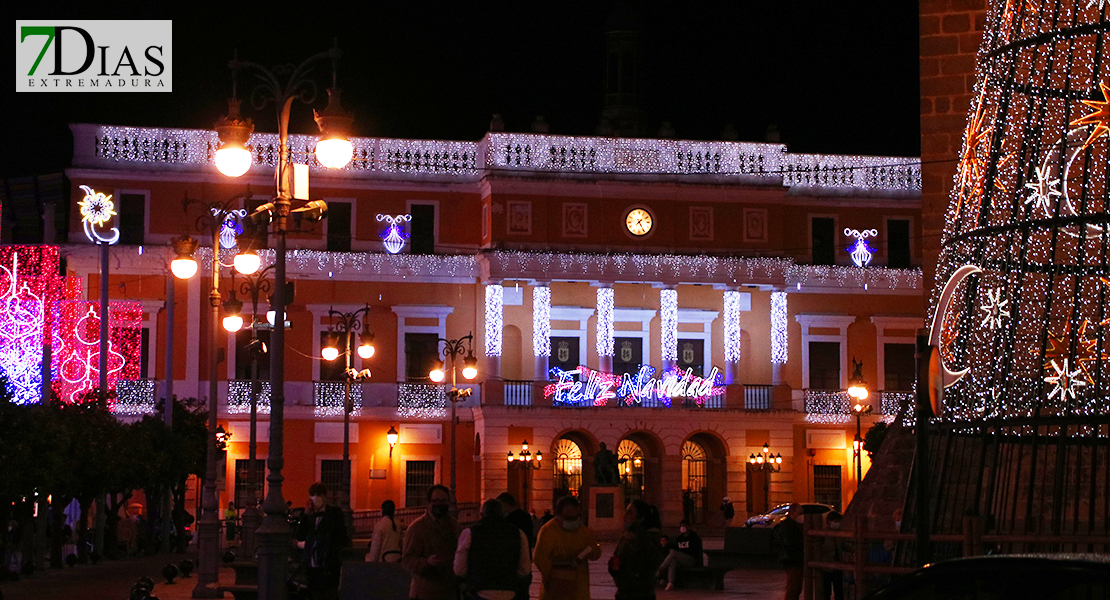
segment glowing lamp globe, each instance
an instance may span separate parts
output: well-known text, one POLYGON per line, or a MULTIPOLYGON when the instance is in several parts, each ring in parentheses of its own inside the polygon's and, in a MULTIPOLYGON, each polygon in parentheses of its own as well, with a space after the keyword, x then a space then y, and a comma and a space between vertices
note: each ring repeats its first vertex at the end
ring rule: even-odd
POLYGON ((338 349, 334 347, 326 347, 322 349, 321 354, 324 359, 330 361, 334 360, 338 357, 339 353, 338 349))
POLYGON ((230 315, 225 317, 224 316, 222 324, 225 330, 229 332, 234 332, 239 331, 242 327, 244 322, 242 316, 238 315, 230 315))
POLYGON ((445 377, 444 366, 442 361, 437 361, 436 366, 431 370, 429 374, 429 378, 435 383, 439 383, 443 381, 445 377))
POLYGON ((178 257, 171 262, 171 272, 179 279, 189 279, 197 273, 198 267, 197 262, 191 257, 178 257))
POLYGON ((359 356, 364 359, 368 359, 374 356, 375 351, 375 347, 371 344, 363 344, 358 347, 357 351, 359 356))
POLYGON ((386 435, 388 444, 392 446, 398 442, 399 437, 398 433, 395 428, 391 426, 386 435))
POLYGON ((268 310, 266 314, 267 322, 273 327, 276 322, 276 311, 272 310, 268 310))
POLYGON ((261 266, 261 258, 254 251, 248 250, 237 254, 234 258, 234 269, 241 274, 248 275, 256 273, 261 266))
POLYGON ((317 160, 327 168, 338 169, 347 165, 351 160, 353 153, 353 146, 349 140, 339 137, 332 137, 334 138, 323 139, 318 142, 315 149, 315 153, 317 160))
POLYGON ((478 375, 477 361, 471 353, 464 361, 464 367, 462 372, 465 379, 472 380, 478 375))
POLYGON ((223 174, 230 177, 239 177, 246 173, 249 169, 253 160, 250 151, 238 144, 226 144, 216 152, 215 159, 215 163, 218 170, 223 174))

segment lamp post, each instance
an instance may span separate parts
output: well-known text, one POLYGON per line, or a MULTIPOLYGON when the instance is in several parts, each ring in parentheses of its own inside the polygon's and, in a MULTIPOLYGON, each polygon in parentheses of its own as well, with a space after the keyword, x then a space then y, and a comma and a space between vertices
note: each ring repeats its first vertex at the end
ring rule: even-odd
POLYGON ((273 283, 265 276, 275 268, 273 263, 261 268, 258 255, 249 250, 237 254, 234 261, 235 270, 232 274, 233 288, 230 299, 224 303, 225 311, 229 316, 224 318, 224 327, 233 334, 243 328, 243 320, 239 313, 243 304, 235 297, 234 284, 235 271, 245 276, 245 280, 239 287, 239 292, 250 298, 251 304, 250 322, 251 340, 247 346, 251 362, 250 371, 251 386, 250 395, 250 419, 248 469, 248 479, 251 496, 242 516, 242 554, 253 559, 255 551, 255 534, 262 518, 258 506, 262 498, 259 474, 257 467, 257 423, 258 397, 260 393, 259 370, 259 361, 268 354, 268 347, 258 336, 258 330, 269 330, 272 326, 263 318, 260 322, 258 306, 260 295, 272 293, 273 283))
POLYGON ((343 312, 329 309, 329 319, 337 320, 334 331, 329 327, 328 343, 322 350, 322 355, 325 360, 331 361, 336 360, 341 352, 337 346, 338 334, 342 334, 345 339, 345 349, 342 353, 345 359, 344 380, 345 384, 344 393, 343 482, 340 505, 349 534, 353 532, 353 515, 350 500, 351 489, 350 484, 351 473, 349 453, 350 441, 349 437, 350 416, 353 409, 350 393, 351 383, 369 380, 372 372, 368 369, 359 371, 352 368, 352 349, 351 338, 354 333, 358 333, 360 338, 357 353, 363 359, 369 359, 374 355, 373 334, 363 332, 365 320, 369 311, 369 305, 352 312, 343 312))
POLYGON ((395 427, 391 425, 386 435, 388 444, 390 449, 389 452, 390 459, 392 459, 393 451, 395 446, 398 442, 399 438, 399 435, 395 427))
POLYGON ((516 468, 522 470, 523 497, 521 500, 521 506, 530 506, 528 499, 528 480, 531 470, 538 470, 542 468, 542 451, 537 451, 533 457, 528 448, 528 441, 525 439, 522 443, 519 453, 519 458, 515 457, 511 450, 507 453, 508 469, 516 468))
POLYGON ((456 430, 457 423, 456 412, 456 405, 459 400, 471 396, 471 388, 461 390, 457 389, 457 359, 465 350, 467 354, 464 360, 463 376, 467 381, 472 380, 478 375, 477 362, 472 350, 473 334, 471 333, 466 336, 456 339, 438 339, 445 344, 442 352, 444 360, 438 360, 429 375, 432 382, 439 383, 445 381, 445 366, 448 361, 451 366, 451 375, 452 387, 447 393, 447 397, 451 404, 450 426, 451 434, 451 458, 450 489, 452 501, 457 503, 456 487, 457 455, 456 430))
MULTIPOLYGON (((229 65, 235 75, 243 68, 257 77, 259 98, 273 101, 277 110, 279 149, 275 172, 276 191, 273 201, 257 208, 252 218, 272 223, 277 239, 275 244, 274 291, 271 308, 275 315, 274 323, 285 323, 286 237, 291 212, 303 212, 311 219, 320 220, 326 216, 326 203, 313 201, 297 211, 292 211, 293 189, 293 170, 288 142, 290 112, 294 99, 308 103, 314 101, 316 87, 309 76, 312 65, 319 60, 331 60, 333 75, 328 106, 323 113, 316 114, 316 121, 325 137, 317 145, 317 157, 324 166, 337 169, 349 162, 353 150, 341 131, 353 121, 339 108, 339 90, 335 85, 335 73, 340 51, 335 47, 310 57, 295 67, 286 65, 271 69, 256 63, 233 59, 229 65)), ((258 550, 258 597, 263 600, 272 600, 285 598, 289 529, 286 520, 286 506, 282 491, 284 407, 284 327, 275 327, 272 333, 270 358, 271 406, 267 481, 269 485, 263 505, 264 517, 257 533, 260 542, 258 550)), ((233 75, 233 97, 229 102, 229 113, 216 124, 222 146, 216 154, 217 168, 227 176, 240 176, 248 170, 253 158, 245 147, 253 130, 253 123, 239 115, 239 103, 234 94, 235 79, 233 75)))
POLYGON ((765 510, 770 508, 770 474, 781 471, 782 458, 781 453, 774 455, 770 452, 769 443, 765 443, 760 454, 750 454, 749 462, 754 469, 762 471, 764 474, 765 510))
POLYGON ((853 356, 853 374, 849 381, 848 395, 856 401, 850 407, 850 412, 856 418, 857 427, 853 445, 856 470, 857 491, 861 482, 862 476, 862 449, 863 441, 861 427, 861 417, 871 414, 873 407, 869 404, 862 403, 868 396, 867 384, 862 375, 862 361, 856 361, 853 356))
MULTIPOLYGON (((208 349, 208 433, 206 467, 203 485, 201 515, 197 522, 198 558, 197 582, 192 595, 198 598, 218 597, 212 585, 218 582, 219 522, 217 492, 217 457, 221 455, 219 445, 227 440, 220 440, 217 428, 218 406, 218 343, 221 325, 219 315, 221 304, 221 295, 219 291, 220 261, 220 234, 225 220, 237 213, 234 207, 243 199, 241 194, 224 201, 204 201, 185 198, 183 204, 186 211, 190 205, 199 205, 205 208, 205 213, 197 219, 198 229, 210 231, 212 238, 212 258, 211 266, 212 284, 209 294, 210 315, 208 349)), ((187 279, 195 275, 198 269, 196 261, 192 256, 198 245, 194 239, 186 235, 173 241, 176 257, 171 263, 171 270, 177 278, 187 279)))

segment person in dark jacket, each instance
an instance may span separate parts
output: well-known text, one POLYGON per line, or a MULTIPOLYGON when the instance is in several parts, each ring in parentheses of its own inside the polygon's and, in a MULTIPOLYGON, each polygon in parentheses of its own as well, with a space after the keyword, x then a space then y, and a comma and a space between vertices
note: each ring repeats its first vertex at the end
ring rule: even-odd
POLYGON ((527 538, 518 527, 504 519, 504 508, 500 500, 492 499, 484 502, 481 508, 481 517, 478 523, 461 532, 453 564, 455 574, 463 580, 463 599, 468 600, 511 600, 519 592, 521 579, 532 570, 527 538))
POLYGON ((678 567, 687 567, 702 566, 702 540, 696 532, 690 529, 688 520, 684 519, 680 522, 680 533, 672 544, 667 548, 668 553, 657 573, 658 579, 665 579, 667 591, 673 589, 678 567))
MULTIPOLYGON (((533 519, 517 502, 514 496, 508 492, 504 492, 497 497, 504 507, 506 521, 517 526, 525 535, 528 541, 530 560, 532 550, 535 546, 535 531, 533 525, 533 519)), ((532 582, 532 574, 530 570, 521 581, 514 600, 528 600, 530 587, 532 582)))
POLYGON ((804 547, 804 534, 802 526, 799 521, 803 515, 801 504, 794 503, 789 506, 786 518, 773 528, 773 534, 778 544, 779 550, 779 557, 787 576, 784 600, 798 600, 801 594, 803 581, 804 547))
POLYGON ((314 599, 321 600, 337 599, 340 579, 341 552, 350 542, 342 512, 338 507, 327 504, 326 498, 327 488, 322 482, 316 482, 309 487, 309 506, 299 524, 295 537, 297 547, 303 550, 302 557, 302 565, 306 569, 308 590, 314 599))
POLYGON ((619 541, 615 552, 609 562, 609 570, 617 587, 616 600, 655 600, 655 574, 663 560, 663 549, 661 545, 659 532, 644 525, 651 525, 654 518, 652 507, 642 500, 635 500, 627 507, 624 517, 625 532, 619 541))

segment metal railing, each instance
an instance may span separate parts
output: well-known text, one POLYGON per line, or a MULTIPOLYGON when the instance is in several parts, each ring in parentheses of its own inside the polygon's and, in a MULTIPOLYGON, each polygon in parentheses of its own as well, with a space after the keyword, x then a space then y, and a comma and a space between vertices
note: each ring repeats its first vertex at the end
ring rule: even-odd
MULTIPOLYGON (((381 510, 362 510, 353 512, 354 535, 366 535, 371 534, 375 525, 382 516, 381 510)), ((426 513, 426 507, 406 507, 396 509, 394 519, 397 525, 403 530, 415 519, 426 513)), ((478 522, 480 514, 480 503, 459 503, 457 519, 463 526, 478 522)))

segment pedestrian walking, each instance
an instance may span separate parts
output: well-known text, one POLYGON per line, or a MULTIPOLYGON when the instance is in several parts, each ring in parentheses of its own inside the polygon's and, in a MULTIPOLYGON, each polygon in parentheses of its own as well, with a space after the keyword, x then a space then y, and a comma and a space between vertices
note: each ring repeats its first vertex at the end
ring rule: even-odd
POLYGON ((438 484, 430 487, 425 495, 428 505, 426 512, 411 523, 406 532, 403 544, 402 565, 412 576, 409 595, 412 600, 455 600, 458 593, 458 585, 453 569, 453 558, 458 546, 461 526, 449 513, 451 497, 448 487, 438 484))
POLYGON ((365 558, 366 562, 381 562, 400 563, 402 555, 402 534, 395 521, 395 503, 391 500, 384 500, 381 505, 382 516, 376 524, 372 534, 369 551, 365 558))
POLYGON ((556 505, 554 517, 541 527, 537 535, 534 560, 542 579, 539 600, 590 600, 590 581, 587 560, 597 560, 601 554, 601 550, 589 528, 582 523, 581 508, 578 498, 567 496, 560 499, 556 505))
POLYGON ((731 526, 731 522, 735 515, 735 509, 729 496, 725 496, 722 501, 720 508, 724 521, 724 526, 727 527, 731 526))
POLYGON ((654 527, 654 510, 647 502, 638 499, 632 501, 625 510, 624 523, 625 530, 608 565, 609 571, 617 587, 616 600, 655 600, 655 576, 663 560, 663 549, 660 543, 661 536, 654 527))
POLYGON ((483 503, 479 522, 461 532, 454 560, 454 574, 462 579, 463 600, 512 600, 519 592, 522 579, 531 572, 531 562, 527 536, 514 524, 505 519, 504 506, 499 499, 490 499, 483 503))
MULTIPOLYGON (((844 600, 843 581, 843 570, 823 570, 821 574, 822 584, 820 594, 821 600, 844 600)), ((827 537, 822 539, 822 560, 829 562, 841 562, 843 554, 843 544, 839 538, 827 537)), ((839 530, 843 516, 838 511, 830 511, 826 517, 826 528, 830 530, 839 530)))
MULTIPOLYGON (((533 516, 528 514, 517 502, 512 494, 506 492, 498 495, 498 500, 503 504, 505 511, 505 519, 519 528, 525 535, 528 541, 528 551, 529 561, 531 561, 532 551, 535 545, 535 530, 533 524, 533 516)), ((520 581, 514 600, 528 600, 532 577, 531 568, 520 581)))
POLYGON ((327 488, 322 482, 315 482, 309 488, 309 503, 295 535, 296 546, 302 550, 301 563, 306 572, 307 590, 315 600, 334 600, 338 598, 338 589, 340 581, 341 552, 350 542, 342 511, 337 507, 327 503, 327 488))
POLYGON ((225 537, 228 546, 233 546, 237 536, 237 525, 238 513, 234 501, 229 501, 226 509, 224 513, 225 537))
POLYGON ((702 540, 696 532, 689 528, 690 522, 684 519, 680 523, 680 533, 672 544, 667 549, 667 554, 657 573, 657 579, 665 580, 665 589, 670 591, 674 588, 678 567, 687 567, 702 566, 702 540))
POLYGON ((802 526, 800 522, 803 516, 801 504, 793 503, 789 506, 786 518, 774 527, 773 534, 778 543, 780 560, 786 573, 787 581, 783 600, 798 600, 802 592, 804 555, 804 535, 802 526))

